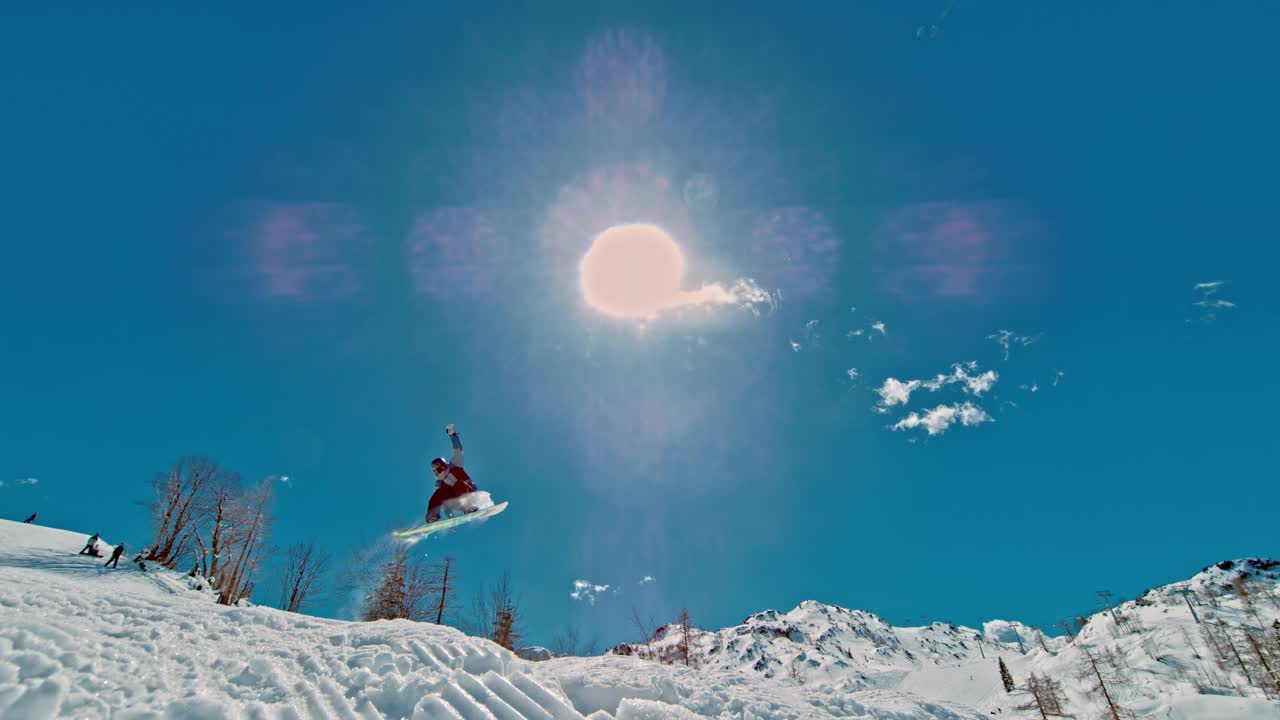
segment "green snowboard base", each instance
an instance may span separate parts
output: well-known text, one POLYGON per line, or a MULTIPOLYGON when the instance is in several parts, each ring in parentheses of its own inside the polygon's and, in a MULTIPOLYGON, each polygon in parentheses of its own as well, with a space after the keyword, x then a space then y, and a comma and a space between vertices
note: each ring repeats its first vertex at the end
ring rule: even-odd
POLYGON ((503 511, 508 506, 507 501, 496 505, 480 509, 474 512, 460 515, 411 528, 396 530, 392 533, 394 537, 402 539, 422 537, 441 531, 450 529, 473 521, 491 517, 503 511))

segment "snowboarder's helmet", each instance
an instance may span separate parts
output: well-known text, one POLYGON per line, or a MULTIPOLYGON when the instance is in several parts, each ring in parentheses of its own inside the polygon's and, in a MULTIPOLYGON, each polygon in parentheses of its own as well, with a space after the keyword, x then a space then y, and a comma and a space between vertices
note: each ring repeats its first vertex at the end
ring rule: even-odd
POLYGON ((437 457, 431 461, 433 471, 440 475, 444 470, 447 465, 446 461, 441 457, 437 457))

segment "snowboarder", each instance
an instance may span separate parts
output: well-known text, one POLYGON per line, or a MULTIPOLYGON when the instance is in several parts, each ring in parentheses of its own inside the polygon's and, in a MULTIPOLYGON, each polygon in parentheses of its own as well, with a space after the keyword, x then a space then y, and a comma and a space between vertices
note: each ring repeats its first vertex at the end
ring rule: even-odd
MULTIPOLYGON (((466 471, 462 469, 463 459, 463 452, 459 437, 452 424, 447 424, 446 433, 450 437, 453 448, 452 459, 447 463, 441 456, 432 460, 432 469, 436 479, 436 489, 430 498, 425 519, 427 524, 440 520, 441 509, 447 501, 455 500, 469 493, 476 492, 476 487, 466 471)), ((450 502, 448 509, 452 510, 455 504, 450 502)), ((476 508, 470 508, 465 512, 472 512, 476 508)))
POLYGON ((104 565, 104 567, 111 566, 109 567, 118 568, 118 561, 124 551, 124 546, 123 543, 115 547, 109 560, 104 565))
POLYGON ((98 553, 96 549, 96 545, 99 538, 99 533, 94 533, 87 541, 85 547, 81 550, 79 554, 88 554, 92 556, 98 556, 98 553))
POLYGON ((36 519, 37 515, 37 513, 33 513, 22 522, 27 523, 31 523, 36 519))

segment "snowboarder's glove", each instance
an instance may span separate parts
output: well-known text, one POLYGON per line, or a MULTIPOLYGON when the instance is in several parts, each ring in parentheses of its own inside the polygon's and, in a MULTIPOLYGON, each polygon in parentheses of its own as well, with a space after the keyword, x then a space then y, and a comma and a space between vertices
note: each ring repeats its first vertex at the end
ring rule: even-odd
POLYGON ((452 423, 446 425, 446 435, 452 436, 456 434, 454 427, 452 423))

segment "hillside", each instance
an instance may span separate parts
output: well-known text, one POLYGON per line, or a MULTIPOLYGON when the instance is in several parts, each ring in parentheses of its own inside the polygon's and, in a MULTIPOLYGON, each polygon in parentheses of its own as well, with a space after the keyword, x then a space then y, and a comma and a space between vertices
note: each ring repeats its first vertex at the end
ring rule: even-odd
MULTIPOLYGON (((1183 720, 1193 718, 1280 719, 1280 664, 1280 562, 1250 557, 1211 565, 1189 579, 1146 591, 1140 598, 1094 614, 1073 637, 1047 637, 1017 622, 991 621, 981 630, 939 623, 921 627, 895 627, 871 613, 806 600, 787 613, 770 610, 748 616, 742 624, 712 632, 692 628, 688 633, 689 662, 694 667, 766 678, 783 685, 844 693, 872 689, 891 690, 1000 717, 1041 717, 1034 709, 1018 709, 1030 702, 1030 695, 1022 690, 1030 673, 1061 684, 1065 711, 1079 717, 1112 717, 1105 698, 1094 690, 1094 680, 1082 672, 1090 656, 1099 661, 1117 714, 1183 720), (1012 694, 1004 690, 996 658, 1006 663, 1019 689, 1012 694)), ((647 643, 625 643, 610 650, 614 654, 657 658, 683 664, 685 632, 679 624, 662 626, 647 643)))
POLYGON ((709 717, 749 720, 852 717, 876 720, 977 720, 981 715, 963 707, 888 690, 833 694, 818 688, 793 687, 731 671, 700 671, 624 657, 565 658, 539 662, 525 661, 487 640, 469 637, 451 628, 405 621, 345 622, 287 613, 267 607, 220 607, 188 577, 163 570, 142 572, 126 558, 117 571, 102 568, 103 559, 76 555, 87 535, 0 520, 0 718, 431 718, 575 720, 668 720, 709 717))
POLYGON ((748 720, 843 717, 867 720, 965 720, 1036 717, 1027 692, 1006 693, 996 664, 1001 657, 1021 688, 1032 673, 1060 684, 1064 711, 1078 718, 1111 716, 1082 670, 1090 656, 1102 664, 1120 717, 1151 717, 1172 720, 1277 720, 1280 706, 1267 697, 1268 658, 1280 651, 1280 566, 1270 560, 1246 559, 1218 563, 1183 581, 1150 590, 1137 599, 1093 615, 1073 638, 1039 638, 1031 627, 995 620, 981 630, 939 623, 921 627, 895 627, 870 612, 807 601, 788 612, 766 611, 750 615, 741 625, 712 632, 690 629, 689 666, 683 665, 681 627, 665 626, 648 643, 623 645, 601 657, 527 661, 484 639, 469 637, 452 628, 399 620, 364 623, 318 619, 266 607, 221 607, 198 579, 151 567, 144 573, 126 557, 118 570, 104 569, 103 559, 77 555, 86 534, 0 521, 0 717, 403 718, 662 720, 708 717, 748 720), (639 657, 648 655, 677 661, 668 665, 639 657))

